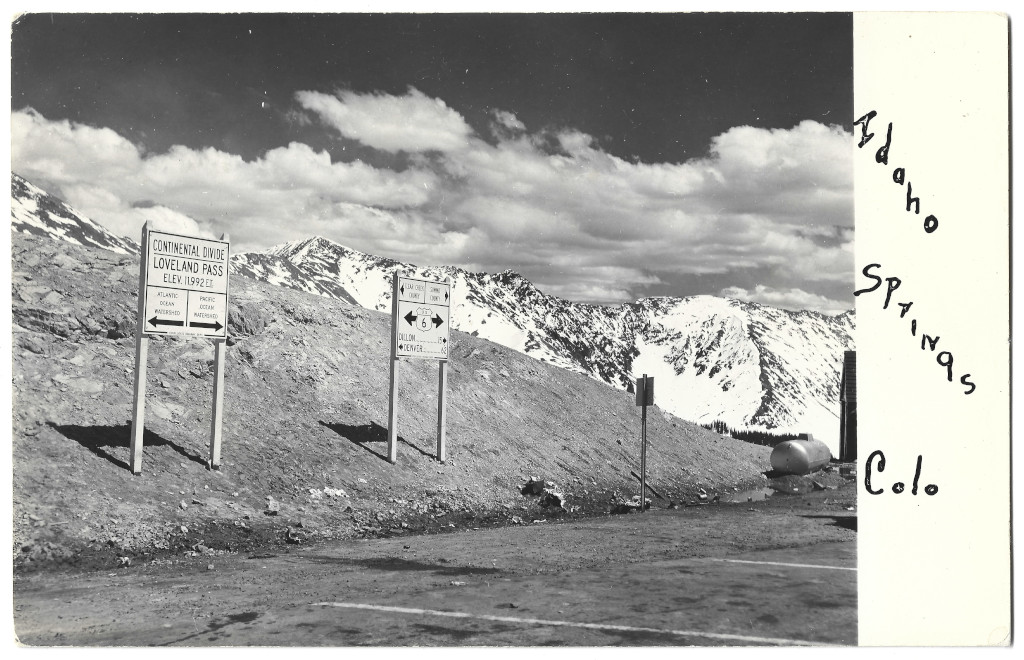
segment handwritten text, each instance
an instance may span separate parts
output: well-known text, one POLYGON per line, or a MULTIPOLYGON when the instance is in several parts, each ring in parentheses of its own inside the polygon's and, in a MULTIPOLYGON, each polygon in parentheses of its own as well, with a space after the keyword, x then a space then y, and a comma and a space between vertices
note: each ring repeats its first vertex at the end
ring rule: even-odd
MULTIPOLYGON (((855 290, 854 295, 858 296, 878 290, 882 286, 883 278, 872 271, 881 268, 881 264, 873 263, 863 267, 862 273, 865 277, 874 280, 874 284, 865 288, 855 290)), ((899 277, 891 276, 884 278, 886 287, 882 310, 888 309, 894 293, 903 283, 899 277)), ((948 381, 953 383, 954 377, 953 363, 954 359, 952 352, 943 350, 936 355, 936 361, 940 366, 945 367, 948 381)), ((927 350, 934 353, 940 340, 939 336, 926 334, 922 329, 921 334, 921 351, 927 350)), ((963 394, 968 395, 975 391, 977 385, 969 380, 971 373, 960 375, 959 382, 967 388, 963 394)), ((907 302, 896 302, 896 306, 900 308, 899 317, 901 320, 909 313, 914 301, 907 302)), ((910 319, 910 332, 913 337, 918 337, 918 325, 916 317, 910 319)))
MULTIPOLYGON (((878 495, 884 493, 884 488, 872 488, 872 467, 874 463, 878 473, 884 472, 886 463, 884 453, 879 449, 870 454, 866 462, 864 482, 865 488, 869 494, 878 495)), ((922 469, 923 457, 918 455, 916 463, 916 468, 912 483, 911 494, 917 496, 922 469)), ((892 493, 901 494, 906 488, 906 484, 900 480, 891 485, 892 493)), ((940 490, 936 484, 927 484, 923 490, 927 495, 933 496, 940 490)))
MULTIPOLYGON (((920 214, 921 208, 920 198, 913 196, 911 182, 907 177, 905 167, 896 167, 893 171, 892 178, 894 183, 901 185, 906 184, 906 211, 911 212, 912 207, 914 214, 920 214)), ((861 138, 857 147, 862 148, 874 137, 874 133, 869 133, 868 128, 871 120, 878 115, 876 111, 872 110, 855 121, 854 125, 861 125, 861 138)), ((893 123, 889 122, 887 127, 885 143, 876 151, 875 158, 876 162, 887 166, 889 161, 889 152, 892 142, 893 123)), ((938 218, 934 215, 928 215, 925 219, 923 225, 924 231, 930 234, 937 230, 939 223, 938 218)))

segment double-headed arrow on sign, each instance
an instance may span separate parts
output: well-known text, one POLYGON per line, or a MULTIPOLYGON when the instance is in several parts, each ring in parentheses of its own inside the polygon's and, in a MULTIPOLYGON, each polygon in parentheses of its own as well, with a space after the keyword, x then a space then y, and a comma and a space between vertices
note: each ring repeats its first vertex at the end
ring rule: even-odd
MULTIPOLYGON (((410 326, 414 325, 416 320, 419 316, 410 311, 403 317, 407 322, 410 326)), ((435 313, 431 320, 436 328, 443 324, 444 320, 440 316, 435 313)))

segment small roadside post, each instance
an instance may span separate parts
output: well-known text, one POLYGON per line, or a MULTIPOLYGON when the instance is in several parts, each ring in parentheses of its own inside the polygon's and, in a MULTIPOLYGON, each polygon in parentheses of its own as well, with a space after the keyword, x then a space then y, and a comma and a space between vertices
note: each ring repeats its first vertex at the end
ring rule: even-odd
POLYGON ((653 405, 654 401, 653 378, 645 374, 636 381, 636 405, 642 407, 641 428, 641 444, 640 507, 641 512, 645 511, 646 479, 646 448, 647 444, 646 431, 646 413, 648 405, 653 405))
POLYGON ((451 280, 435 281, 403 275, 396 271, 392 279, 392 311, 390 361, 388 430, 388 461, 394 464, 397 460, 397 430, 398 408, 397 391, 399 358, 405 357, 438 360, 438 389, 436 455, 438 462, 446 461, 446 419, 447 373, 450 343, 451 280))

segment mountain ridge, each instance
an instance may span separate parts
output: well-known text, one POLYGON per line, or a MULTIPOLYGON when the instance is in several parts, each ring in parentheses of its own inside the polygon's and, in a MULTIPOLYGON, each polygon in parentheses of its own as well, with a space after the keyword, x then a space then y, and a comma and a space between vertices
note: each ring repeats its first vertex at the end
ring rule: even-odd
MULTIPOLYGON (((677 416, 700 423, 723 421, 733 428, 789 432, 813 432, 838 453, 838 386, 843 351, 854 348, 855 317, 852 310, 832 316, 809 310, 790 311, 746 301, 703 295, 681 297, 655 296, 613 306, 568 301, 544 293, 532 282, 510 268, 498 273, 476 273, 452 266, 418 266, 358 251, 319 235, 232 256, 232 274, 333 299, 377 311, 390 311, 391 277, 395 270, 424 279, 452 278, 452 328, 502 345, 539 360, 584 375, 621 390, 632 391, 634 379, 644 373, 658 377, 658 404, 677 416)), ((138 253, 138 243, 116 236, 15 174, 12 178, 12 230, 109 249, 122 254, 138 253)))
POLYGON ((12 231, 67 241, 79 245, 104 248, 119 254, 138 254, 139 246, 137 242, 116 235, 78 212, 65 202, 55 197, 17 174, 12 172, 11 189, 11 213, 12 231))
POLYGON ((790 311, 746 301, 703 295, 681 297, 657 296, 612 306, 567 301, 547 294, 512 269, 496 273, 475 273, 451 266, 418 266, 356 251, 323 237, 314 237, 265 250, 235 255, 234 271, 259 280, 346 300, 377 311, 390 310, 390 279, 394 271, 429 279, 452 278, 452 327, 511 348, 525 354, 629 391, 645 367, 661 376, 662 405, 678 416, 702 423, 720 420, 735 428, 788 432, 812 432, 838 450, 838 385, 842 352, 853 349, 854 311, 831 315, 810 310, 790 311), (676 391, 681 377, 688 382, 684 390, 702 401, 687 401, 676 391), (739 403, 734 390, 742 383, 748 391, 739 403), (706 377, 715 387, 695 381, 696 377, 706 377), (720 376, 723 370, 737 370, 737 374, 720 376))

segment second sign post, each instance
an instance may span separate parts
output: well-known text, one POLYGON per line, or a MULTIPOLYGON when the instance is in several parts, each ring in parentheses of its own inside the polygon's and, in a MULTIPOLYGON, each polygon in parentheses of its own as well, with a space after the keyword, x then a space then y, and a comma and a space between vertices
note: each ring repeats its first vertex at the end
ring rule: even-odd
POLYGON ((394 464, 397 460, 397 421, 398 411, 397 390, 399 358, 404 357, 438 360, 439 369, 438 374, 437 431, 436 455, 438 461, 444 462, 446 458, 446 401, 447 365, 450 349, 450 310, 451 284, 448 278, 443 281, 434 281, 402 275, 396 271, 393 275, 392 300, 392 322, 389 391, 388 460, 394 464))

